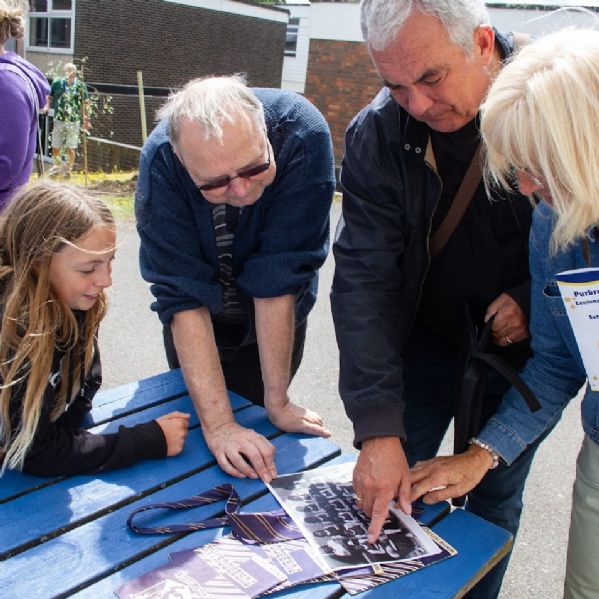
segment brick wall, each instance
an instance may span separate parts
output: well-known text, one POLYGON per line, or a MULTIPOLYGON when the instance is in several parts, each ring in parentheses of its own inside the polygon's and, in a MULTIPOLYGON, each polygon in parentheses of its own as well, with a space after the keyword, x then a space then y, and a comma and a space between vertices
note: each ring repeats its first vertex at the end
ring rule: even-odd
MULTIPOLYGON (((85 80, 90 83, 137 86, 137 71, 142 70, 144 87, 173 88, 179 87, 192 78, 215 74, 247 73, 249 85, 280 88, 286 30, 285 23, 170 3, 162 0, 77 0, 75 55, 77 62, 85 56, 85 80)), ((110 92, 113 115, 100 115, 95 120, 92 135, 132 145, 142 145, 138 96, 110 92)), ((165 100, 164 96, 149 96, 145 97, 148 132, 154 127, 156 110, 165 100)))
POLYGON ((349 123, 362 107, 366 106, 380 89, 380 82, 365 45, 361 42, 339 41, 313 39, 310 43, 310 48, 305 92, 305 96, 316 105, 323 114, 330 126, 334 147, 336 165, 340 165, 344 149, 344 134, 349 123))
POLYGON ((78 58, 87 57, 88 80, 97 82, 136 85, 136 70, 143 70, 144 86, 177 87, 194 77, 243 71, 248 72, 252 85, 279 87, 281 81, 286 25, 280 22, 175 4, 161 0, 77 0, 75 54, 78 58))

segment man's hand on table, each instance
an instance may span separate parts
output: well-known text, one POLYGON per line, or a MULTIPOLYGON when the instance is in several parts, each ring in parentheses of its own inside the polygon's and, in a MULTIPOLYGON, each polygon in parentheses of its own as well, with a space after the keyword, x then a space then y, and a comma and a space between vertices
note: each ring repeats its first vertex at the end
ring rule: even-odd
POLYGON ((177 411, 166 414, 156 419, 156 421, 162 430, 165 437, 167 448, 167 457, 171 457, 180 454, 183 448, 188 432, 190 414, 177 411))
POLYGON ((268 439, 251 429, 245 428, 234 422, 230 422, 221 425, 210 431, 204 430, 205 438, 208 446, 223 471, 232 476, 239 478, 248 477, 254 479, 259 478, 265 482, 270 483, 277 475, 274 459, 275 449, 268 439))
POLYGON ((410 489, 410 478, 408 466, 403 449, 400 437, 375 437, 364 441, 353 475, 353 483, 359 507, 371 518, 368 534, 368 542, 372 544, 377 541, 389 512, 388 508, 390 501, 396 500, 399 508, 407 514, 411 514, 410 489))
POLYGON ((285 432, 302 433, 325 437, 329 437, 331 434, 329 430, 325 428, 321 416, 315 412, 297 405, 285 398, 283 401, 274 405, 270 405, 269 399, 265 399, 265 405, 268 416, 270 420, 276 427, 285 432))
POLYGON ((465 495, 478 484, 493 464, 493 459, 488 451, 476 445, 471 445, 466 452, 452 456, 441 456, 425 461, 416 463, 410 471, 412 486, 411 501, 422 497, 425 504, 433 504, 445 500, 465 495))

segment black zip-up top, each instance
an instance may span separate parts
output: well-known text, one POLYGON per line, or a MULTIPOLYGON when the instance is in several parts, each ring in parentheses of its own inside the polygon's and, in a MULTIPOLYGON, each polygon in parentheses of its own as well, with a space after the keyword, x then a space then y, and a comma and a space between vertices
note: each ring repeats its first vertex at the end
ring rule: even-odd
MULTIPOLYGON (((69 390, 75 387, 71 374, 68 381, 61 380, 60 368, 65 352, 55 349, 50 376, 44 394, 42 409, 36 433, 25 460, 23 472, 39 476, 54 476, 113 469, 132 465, 141 459, 164 458, 167 452, 166 441, 161 428, 154 420, 131 427, 121 426, 116 434, 93 434, 82 428, 85 416, 91 411, 93 398, 102 382, 100 353, 95 339, 94 344, 94 354, 90 371, 80 380, 80 389, 71 400, 62 415, 54 421, 50 421, 50 415, 56 403, 60 387, 66 384, 69 390)), ((9 410, 14 435, 20 423, 27 378, 12 391, 9 410)))

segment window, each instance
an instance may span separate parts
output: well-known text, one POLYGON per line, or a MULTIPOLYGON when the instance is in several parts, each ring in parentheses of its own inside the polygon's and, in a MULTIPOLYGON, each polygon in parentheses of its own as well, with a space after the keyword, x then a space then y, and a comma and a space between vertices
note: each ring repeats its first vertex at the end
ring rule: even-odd
POLYGON ((29 25, 28 50, 43 50, 53 52, 72 52, 73 42, 74 0, 30 0, 29 25))
POLYGON ((299 25, 300 19, 297 17, 291 17, 288 22, 287 29, 284 56, 296 56, 299 25))

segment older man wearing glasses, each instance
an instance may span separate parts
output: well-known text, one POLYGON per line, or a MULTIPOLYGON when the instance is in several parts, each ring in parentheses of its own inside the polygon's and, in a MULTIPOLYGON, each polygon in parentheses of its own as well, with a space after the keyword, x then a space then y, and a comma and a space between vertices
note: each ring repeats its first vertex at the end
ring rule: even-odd
POLYGON ((223 470, 233 476, 259 478, 269 483, 276 475, 273 445, 263 436, 236 423, 227 394, 227 388, 266 408, 270 420, 282 430, 329 436, 319 415, 290 402, 287 388, 302 359, 308 315, 317 297, 317 272, 327 256, 329 233, 329 211, 335 184, 332 145, 327 124, 314 106, 297 94, 274 89, 249 89, 240 76, 193 80, 171 97, 159 113, 161 121, 149 138, 142 152, 136 201, 136 213, 141 241, 140 261, 142 275, 150 284, 156 300, 152 305, 163 325, 165 349, 170 368, 181 367, 208 445, 223 470))

